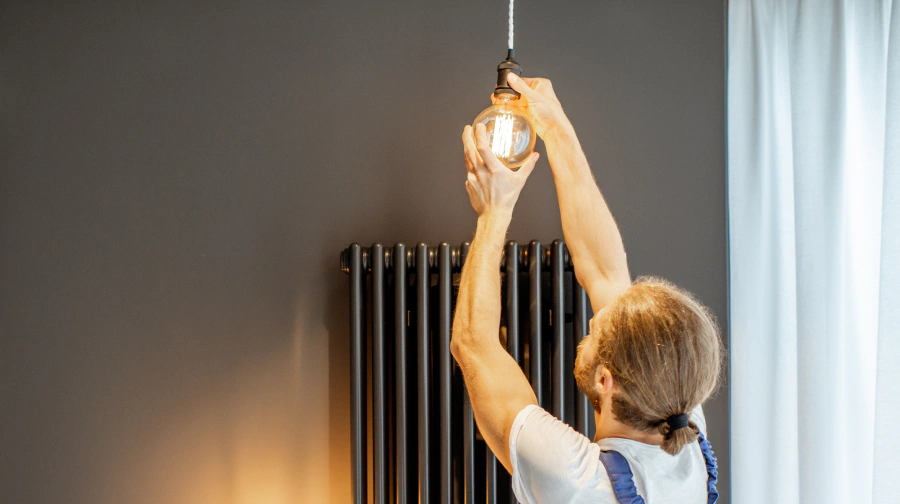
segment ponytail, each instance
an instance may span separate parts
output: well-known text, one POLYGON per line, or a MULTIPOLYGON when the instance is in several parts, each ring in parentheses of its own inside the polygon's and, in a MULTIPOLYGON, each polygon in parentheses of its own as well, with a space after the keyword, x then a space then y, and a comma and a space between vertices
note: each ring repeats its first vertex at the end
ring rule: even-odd
POLYGON ((662 450, 671 455, 677 455, 685 445, 697 442, 699 434, 699 429, 693 421, 689 421, 686 426, 679 428, 672 428, 669 422, 663 421, 658 427, 659 432, 665 437, 660 446, 662 450))

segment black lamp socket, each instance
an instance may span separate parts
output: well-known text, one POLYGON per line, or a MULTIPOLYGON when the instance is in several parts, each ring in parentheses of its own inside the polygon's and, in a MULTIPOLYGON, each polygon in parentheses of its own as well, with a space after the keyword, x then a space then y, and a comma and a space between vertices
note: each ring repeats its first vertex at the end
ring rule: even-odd
POLYGON ((497 83, 494 90, 494 94, 497 95, 504 93, 510 93, 519 96, 519 93, 513 89, 508 84, 507 79, 508 73, 514 73, 518 76, 522 76, 522 67, 514 58, 514 49, 509 49, 507 57, 504 61, 499 64, 497 69, 498 73, 497 83))

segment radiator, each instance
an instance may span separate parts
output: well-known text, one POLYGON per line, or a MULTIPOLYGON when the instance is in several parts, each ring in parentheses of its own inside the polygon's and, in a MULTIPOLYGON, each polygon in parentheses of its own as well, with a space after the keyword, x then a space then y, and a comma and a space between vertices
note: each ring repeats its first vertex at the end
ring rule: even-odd
MULTIPOLYGON (((516 502, 510 487, 510 478, 479 436, 462 377, 449 351, 452 317, 460 274, 470 244, 453 247, 444 242, 434 248, 422 243, 410 248, 401 243, 388 248, 379 243, 366 248, 355 243, 341 252, 341 266, 350 278, 350 323, 352 487, 353 502, 432 503, 516 502)), ((521 246, 515 241, 507 242, 499 268, 503 275, 501 328, 498 336, 528 377, 541 406, 589 437, 593 437, 593 413, 586 397, 577 390, 572 372, 575 346, 588 331, 589 307, 586 294, 574 277, 568 251, 560 239, 545 247, 537 240, 521 246)))

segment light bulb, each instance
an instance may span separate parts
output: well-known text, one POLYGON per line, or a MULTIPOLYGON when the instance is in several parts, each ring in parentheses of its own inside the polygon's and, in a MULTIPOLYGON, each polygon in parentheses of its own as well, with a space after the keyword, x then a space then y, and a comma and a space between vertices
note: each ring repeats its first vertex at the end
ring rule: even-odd
POLYGON ((478 115, 473 122, 473 126, 479 123, 484 124, 488 143, 492 151, 504 165, 514 171, 518 170, 527 160, 534 150, 536 137, 534 128, 522 107, 519 94, 508 85, 507 76, 511 72, 521 76, 521 66, 514 60, 514 49, 509 49, 507 59, 498 65, 498 78, 492 98, 493 104, 478 115))
POLYGON ((506 92, 494 94, 494 104, 483 111, 475 118, 474 124, 480 123, 484 124, 488 142, 492 151, 503 164, 514 171, 519 169, 533 152, 536 138, 534 129, 521 107, 518 95, 506 92))

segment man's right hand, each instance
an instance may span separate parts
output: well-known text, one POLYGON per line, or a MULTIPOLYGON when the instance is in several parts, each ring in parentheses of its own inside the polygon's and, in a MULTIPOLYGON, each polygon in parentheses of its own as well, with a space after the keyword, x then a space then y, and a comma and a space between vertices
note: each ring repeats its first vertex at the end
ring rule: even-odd
POLYGON ((511 73, 507 76, 507 83, 516 91, 520 93, 525 111, 529 114, 538 136, 546 141, 548 136, 552 136, 555 132, 564 127, 569 128, 570 124, 554 91, 550 80, 543 78, 523 78, 511 73))

